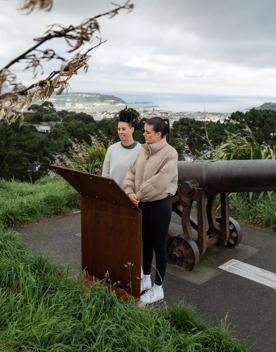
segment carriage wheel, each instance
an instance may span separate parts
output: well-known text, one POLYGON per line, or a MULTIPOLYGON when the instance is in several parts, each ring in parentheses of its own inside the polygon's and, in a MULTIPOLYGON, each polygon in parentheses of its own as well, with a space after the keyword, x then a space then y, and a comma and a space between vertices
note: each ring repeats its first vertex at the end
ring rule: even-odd
POLYGON ((167 250, 169 262, 183 267, 188 271, 191 271, 199 261, 200 255, 198 247, 195 241, 189 238, 185 238, 180 236, 174 236, 168 238, 167 245, 167 250))
POLYGON ((227 242, 227 246, 230 248, 233 248, 237 246, 240 242, 242 238, 242 233, 241 228, 238 222, 234 219, 230 217, 229 218, 229 238, 227 242))

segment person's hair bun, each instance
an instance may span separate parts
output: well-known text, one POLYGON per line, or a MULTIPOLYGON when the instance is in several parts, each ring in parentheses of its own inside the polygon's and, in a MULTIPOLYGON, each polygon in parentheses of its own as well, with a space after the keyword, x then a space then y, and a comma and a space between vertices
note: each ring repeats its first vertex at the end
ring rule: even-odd
POLYGON ((119 113, 117 118, 118 122, 127 122, 130 126, 134 126, 139 120, 139 116, 140 116, 139 112, 132 108, 127 108, 127 106, 126 105, 125 109, 121 110, 119 113))

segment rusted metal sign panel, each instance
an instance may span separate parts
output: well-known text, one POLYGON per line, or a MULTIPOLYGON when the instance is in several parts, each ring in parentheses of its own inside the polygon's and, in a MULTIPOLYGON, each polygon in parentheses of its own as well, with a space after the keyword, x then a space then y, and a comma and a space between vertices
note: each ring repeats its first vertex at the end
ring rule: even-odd
POLYGON ((82 215, 81 220, 82 246, 82 268, 88 271, 89 274, 99 278, 103 278, 115 285, 124 289, 136 297, 140 297, 140 279, 141 265, 140 261, 141 241, 141 216, 140 211, 135 211, 126 207, 118 206, 108 202, 89 198, 83 196, 81 199, 81 211, 82 215))
POLYGON ((51 169, 55 171, 59 174, 65 179, 82 195, 88 196, 94 199, 99 199, 103 201, 111 202, 112 204, 124 206, 129 207, 137 211, 138 209, 131 201, 125 193, 115 181, 111 179, 97 176, 73 169, 63 167, 55 166, 51 166, 51 169))
POLYGON ((105 280, 112 285, 125 289, 129 293, 136 297, 140 296, 141 247, 141 227, 142 217, 140 209, 133 204, 121 188, 113 180, 62 167, 53 166, 52 169, 58 173, 68 181, 81 195, 81 223, 82 245, 82 269, 87 271, 90 276, 105 280))

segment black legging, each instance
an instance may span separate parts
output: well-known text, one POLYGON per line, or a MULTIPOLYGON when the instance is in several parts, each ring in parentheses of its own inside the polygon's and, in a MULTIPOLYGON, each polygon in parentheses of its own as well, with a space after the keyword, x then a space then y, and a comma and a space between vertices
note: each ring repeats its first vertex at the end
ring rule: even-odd
POLYGON ((140 202, 139 206, 142 211, 142 228, 143 250, 143 271, 145 275, 149 275, 151 271, 151 267, 153 256, 153 252, 155 252, 156 264, 156 270, 155 283, 160 286, 164 280, 167 262, 166 245, 169 226, 171 218, 172 208, 171 197, 167 197, 163 199, 151 202, 140 202))

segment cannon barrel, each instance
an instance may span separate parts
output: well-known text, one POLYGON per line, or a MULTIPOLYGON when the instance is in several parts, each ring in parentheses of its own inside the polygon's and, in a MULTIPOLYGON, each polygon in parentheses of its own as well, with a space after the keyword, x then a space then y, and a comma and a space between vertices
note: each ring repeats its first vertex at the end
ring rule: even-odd
POLYGON ((242 160, 220 161, 194 161, 190 162, 182 161, 178 162, 178 171, 179 175, 178 182, 178 193, 172 198, 174 212, 181 218, 183 233, 175 235, 170 234, 167 244, 168 257, 170 262, 184 267, 188 270, 192 270, 209 247, 216 245, 232 248, 236 247, 240 242, 242 238, 242 230, 237 221, 230 216, 229 201, 228 193, 237 192, 249 192, 276 191, 276 160, 270 159, 265 160, 242 160), (220 194, 220 208, 217 207, 217 194, 220 194), (192 209, 196 212, 196 217, 193 216, 192 209), (196 203, 196 208, 192 208, 194 203, 196 203))
POLYGON ((200 187, 204 189, 207 194, 214 195, 220 193, 243 192, 247 192, 272 191, 276 190, 276 159, 266 159, 264 160, 253 160, 207 161, 178 161, 179 184, 189 181, 197 183, 200 187))

